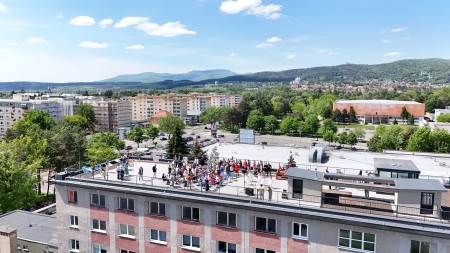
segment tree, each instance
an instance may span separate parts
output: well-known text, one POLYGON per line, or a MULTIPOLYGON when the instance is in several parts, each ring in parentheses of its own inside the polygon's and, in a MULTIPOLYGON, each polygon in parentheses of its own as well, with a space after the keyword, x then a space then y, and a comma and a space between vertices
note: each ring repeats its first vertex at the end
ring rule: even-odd
POLYGON ((210 160, 215 161, 219 160, 219 154, 217 150, 217 146, 216 146, 211 150, 210 157, 209 155, 210 160))
POLYGON ((111 132, 100 132, 102 133, 98 133, 91 136, 91 141, 106 143, 109 146, 116 149, 118 151, 122 150, 125 146, 125 142, 123 140, 119 140, 116 134, 115 134, 111 132))
POLYGON ((35 110, 30 110, 25 113, 25 115, 24 120, 38 125, 40 129, 44 130, 48 130, 56 124, 55 120, 53 119, 47 111, 35 110))
POLYGON ((159 119, 159 128, 164 132, 169 135, 169 139, 170 139, 172 134, 174 134, 176 129, 178 128, 182 131, 185 127, 184 122, 183 124, 183 119, 177 117, 172 114, 169 114, 165 117, 163 117, 159 119))
POLYGON ((364 129, 358 128, 354 130, 354 132, 358 140, 363 140, 365 137, 366 133, 364 129))
POLYGON ((291 105, 291 109, 292 113, 293 113, 297 115, 304 115, 306 113, 307 109, 306 105, 304 103, 300 101, 296 101, 295 103, 291 105))
POLYGON ((75 115, 71 116, 64 116, 64 120, 68 125, 75 126, 79 127, 83 129, 87 129, 89 128, 89 124, 86 118, 80 115, 75 115))
POLYGON ((85 155, 87 159, 87 164, 91 166, 97 165, 117 158, 118 154, 114 152, 113 148, 106 144, 107 143, 93 141, 89 141, 87 150, 85 155))
POLYGON ((408 119, 408 125, 414 125, 414 116, 411 114, 409 114, 408 117, 407 121, 408 119))
POLYGON ((274 131, 278 130, 280 125, 277 119, 274 115, 268 115, 270 116, 265 116, 264 119, 265 123, 264 124, 264 129, 267 133, 271 133, 273 136, 274 131))
POLYGON ((138 149, 139 147, 139 143, 141 143, 144 139, 144 135, 143 131, 140 127, 136 125, 136 126, 127 133, 127 137, 128 139, 133 141, 137 143, 138 149))
POLYGON ((326 119, 332 118, 333 114, 332 106, 327 106, 323 108, 322 111, 322 117, 326 119))
POLYGON ((344 108, 342 111, 342 115, 341 117, 342 121, 340 122, 344 123, 348 123, 349 121, 348 122, 349 118, 348 111, 344 108))
POLYGON ((353 108, 354 107, 350 107, 350 109, 348 115, 348 119, 349 123, 357 123, 359 122, 356 116, 356 113, 353 108))
POLYGON ((445 153, 450 153, 450 133, 443 129, 438 129, 431 132, 431 136, 433 141, 434 147, 434 152, 445 153))
POLYGON ((199 118, 200 122, 209 124, 213 124, 217 122, 221 121, 223 112, 224 111, 223 109, 218 107, 210 106, 211 107, 207 107, 200 115, 199 118))
POLYGON ((357 139, 356 134, 354 132, 350 132, 347 137, 346 139, 347 143, 348 144, 352 147, 354 145, 358 142, 357 139))
POLYGON ((252 110, 249 115, 246 122, 247 128, 253 129, 255 130, 259 130, 263 128, 264 128, 265 124, 264 117, 262 113, 258 110, 252 110))
POLYGON ((337 127, 334 123, 332 119, 324 119, 322 122, 321 129, 322 133, 329 131, 333 132, 331 133, 336 133, 337 131, 337 127))
POLYGON ((333 112, 332 119, 333 117, 334 122, 339 122, 337 123, 343 122, 342 114, 340 110, 339 109, 335 109, 333 112))
POLYGON ((419 127, 411 136, 408 143, 407 148, 408 151, 416 151, 429 152, 433 152, 434 150, 433 139, 431 133, 431 132, 428 128, 424 127, 419 127))
POLYGON ((296 167, 296 163, 293 157, 292 152, 292 150, 288 159, 288 163, 289 167, 296 167))
POLYGON ((183 131, 182 133, 182 128, 180 125, 176 125, 173 134, 172 138, 169 141, 167 149, 167 155, 169 159, 171 159, 179 155, 183 155, 188 153, 187 150, 186 144, 183 140, 182 137, 183 131))
POLYGON ((328 141, 331 146, 331 142, 335 141, 337 140, 336 135, 336 133, 332 131, 328 130, 325 130, 322 134, 324 141, 328 141))
POLYGON ((339 135, 338 140, 339 144, 343 145, 346 144, 347 144, 347 132, 343 131, 345 132, 343 132, 339 135))
POLYGON ((241 122, 242 117, 242 113, 238 108, 232 107, 226 107, 223 113, 222 124, 223 127, 228 130, 236 134, 238 130, 242 121, 241 122))
POLYGON ((152 125, 149 126, 143 129, 144 134, 146 135, 150 138, 151 138, 153 143, 154 143, 154 139, 158 137, 159 135, 159 129, 156 127, 152 125))
POLYGON ((409 114, 409 112, 408 112, 406 107, 404 106, 401 111, 400 116, 402 118, 403 122, 404 123, 407 118, 408 120, 409 114))
POLYGON ((274 115, 281 117, 285 115, 290 111, 290 107, 289 102, 285 97, 281 96, 273 96, 271 100, 274 115))
POLYGON ((95 113, 93 106, 89 104, 81 104, 77 106, 75 110, 75 115, 79 115, 87 119, 89 126, 89 130, 92 131, 94 130, 94 127, 97 122, 96 120, 95 113))
POLYGON ((394 125, 398 125, 398 123, 397 119, 394 119, 393 124, 394 125))
POLYGON ((190 160, 194 160, 195 158, 199 158, 205 156, 206 154, 206 153, 200 146, 196 140, 190 152, 188 157, 190 160))
POLYGON ((44 162, 40 159, 31 163, 27 162, 23 160, 23 155, 22 151, 24 147, 19 139, 15 139, 10 142, 0 142, 0 213, 6 213, 13 210, 29 207, 35 204, 37 197, 35 190, 35 185, 40 183, 34 175, 37 166, 39 166, 44 162))
POLYGON ((450 122, 450 114, 442 114, 438 116, 437 119, 438 122, 450 122))
POLYGON ((320 123, 318 119, 317 115, 313 114, 309 114, 311 115, 308 115, 304 122, 300 123, 302 124, 302 132, 303 132, 310 134, 316 134, 320 126, 320 123))
POLYGON ((282 121, 280 125, 280 130, 285 133, 292 133, 298 131, 300 124, 298 117, 286 116, 282 121))

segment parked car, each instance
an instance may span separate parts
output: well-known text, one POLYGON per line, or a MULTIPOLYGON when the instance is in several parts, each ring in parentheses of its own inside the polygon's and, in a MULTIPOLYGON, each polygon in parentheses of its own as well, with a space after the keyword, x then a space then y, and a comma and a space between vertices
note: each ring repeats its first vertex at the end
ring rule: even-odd
POLYGON ((126 145, 125 150, 132 150, 133 149, 132 146, 127 146, 126 145))
POLYGON ((218 138, 222 138, 226 137, 222 134, 217 135, 218 138))
POLYGON ((191 132, 190 135, 195 135, 195 132, 191 132))
POLYGON ((259 143, 261 144, 259 145, 265 145, 269 144, 265 141, 263 141, 259 143))

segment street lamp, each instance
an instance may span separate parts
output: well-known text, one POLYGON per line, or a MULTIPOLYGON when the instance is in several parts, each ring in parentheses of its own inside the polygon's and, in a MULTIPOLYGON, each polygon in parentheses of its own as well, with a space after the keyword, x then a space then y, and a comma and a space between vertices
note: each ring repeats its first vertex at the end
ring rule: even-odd
POLYGON ((273 123, 271 123, 272 131, 272 137, 273 135, 273 125, 274 127, 273 123))

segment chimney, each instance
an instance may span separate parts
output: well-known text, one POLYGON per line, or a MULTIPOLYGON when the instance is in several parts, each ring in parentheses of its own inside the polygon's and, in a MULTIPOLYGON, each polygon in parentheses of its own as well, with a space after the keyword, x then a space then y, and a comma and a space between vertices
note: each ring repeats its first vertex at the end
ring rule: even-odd
POLYGON ((4 226, 0 226, 0 252, 3 253, 18 253, 17 232, 17 230, 4 226))

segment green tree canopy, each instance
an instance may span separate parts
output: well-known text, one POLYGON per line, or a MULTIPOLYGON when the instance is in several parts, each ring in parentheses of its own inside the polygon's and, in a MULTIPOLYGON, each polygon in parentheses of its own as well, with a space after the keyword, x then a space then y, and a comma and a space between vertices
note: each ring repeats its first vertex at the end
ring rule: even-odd
POLYGON ((407 110, 408 109, 404 106, 401 111, 400 116, 402 118, 403 122, 404 123, 407 118, 408 120, 408 118, 410 114, 407 110))
POLYGON ((335 109, 333 112, 332 117, 334 122, 343 122, 342 114, 340 110, 339 109, 335 109))
POLYGON ((428 128, 424 127, 419 127, 411 136, 408 143, 407 148, 408 151, 417 151, 428 152, 432 152, 434 151, 433 140, 431 132, 428 128))
POLYGON ((155 126, 151 125, 143 129, 144 134, 148 136, 148 137, 152 139, 153 143, 155 141, 153 140, 159 136, 159 129, 155 126))
POLYGON ((170 139, 172 134, 174 134, 176 129, 178 128, 182 131, 185 127, 184 122, 183 124, 183 119, 177 117, 172 114, 169 114, 165 117, 163 117, 159 119, 159 129, 160 129, 164 132, 169 135, 169 139, 170 139))
POLYGON ((434 150, 435 152, 444 153, 450 153, 450 133, 443 129, 438 129, 431 132, 431 136, 433 140, 434 146, 434 150))
POLYGON ((48 130, 56 124, 55 120, 53 119, 47 111, 35 110, 30 110, 25 113, 25 115, 24 120, 36 124, 43 130, 48 130))
POLYGON ((347 145, 348 143, 351 147, 356 144, 357 144, 358 141, 357 140, 356 134, 354 132, 350 132, 347 137, 347 145))
POLYGON ((81 104, 77 106, 75 110, 75 115, 79 115, 83 117, 88 120, 87 121, 89 126, 89 128, 92 132, 97 121, 95 116, 95 112, 93 106, 89 104, 81 104))
POLYGON ((75 115, 71 116, 64 116, 64 121, 68 124, 72 126, 76 126, 81 128, 83 129, 87 129, 89 128, 89 124, 88 120, 84 117, 80 115, 75 115))
POLYGON ((264 128, 265 124, 264 117, 262 113, 258 110, 252 110, 249 115, 246 122, 247 128, 254 129, 255 131, 259 131, 259 130, 264 128))
POLYGON ((87 161, 86 161, 88 165, 92 166, 96 165, 115 159, 119 156, 116 152, 114 152, 113 148, 107 144, 103 142, 93 141, 90 140, 88 143, 88 146, 85 154, 87 161))
POLYGON ((188 152, 186 145, 182 138, 183 131, 180 125, 176 125, 172 138, 169 141, 168 146, 166 151, 167 153, 168 158, 173 158, 176 156, 186 155, 188 152))
POLYGON ((111 132, 102 132, 100 133, 99 133, 92 135, 90 141, 95 142, 99 142, 107 144, 108 146, 117 150, 118 151, 124 149, 125 145, 125 143, 123 140, 119 140, 116 134, 111 132))
POLYGON ((280 124, 277 119, 274 115, 264 116, 264 128, 267 133, 269 133, 273 134, 274 132, 275 131, 279 129, 279 126, 280 124))
POLYGON ((285 116, 280 125, 280 130, 285 133, 293 133, 299 131, 300 121, 298 117, 289 116, 285 116))
POLYGON ((218 107, 210 106, 211 107, 207 107, 200 115, 199 118, 200 122, 209 124, 213 124, 222 120, 223 113, 224 111, 222 107, 218 107))
POLYGON ((316 114, 311 114, 307 116, 304 122, 300 123, 302 126, 302 133, 315 134, 316 134, 318 130, 320 127, 320 123, 316 114))
POLYGON ((442 114, 438 116, 437 119, 438 122, 448 122, 446 123, 450 122, 450 114, 442 114))
POLYGON ((346 144, 347 144, 347 136, 348 138, 347 132, 343 131, 345 132, 343 132, 339 135, 338 140, 339 144, 343 145, 346 144))
POLYGON ((336 133, 337 131, 337 127, 333 121, 332 119, 325 119, 322 121, 321 128, 321 132, 323 133, 327 131, 332 131, 330 132, 336 133))
POLYGON ((297 115, 302 115, 306 114, 307 108, 303 101, 296 101, 292 104, 291 105, 291 109, 292 113, 296 114, 297 115))
POLYGON ((127 134, 127 138, 130 140, 131 140, 138 144, 137 145, 139 148, 139 144, 143 142, 144 138, 144 134, 143 129, 136 125, 135 127, 130 130, 127 134))

